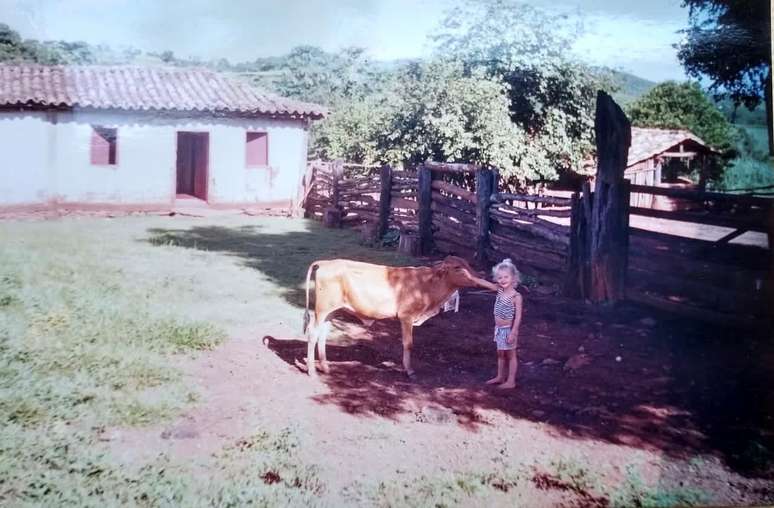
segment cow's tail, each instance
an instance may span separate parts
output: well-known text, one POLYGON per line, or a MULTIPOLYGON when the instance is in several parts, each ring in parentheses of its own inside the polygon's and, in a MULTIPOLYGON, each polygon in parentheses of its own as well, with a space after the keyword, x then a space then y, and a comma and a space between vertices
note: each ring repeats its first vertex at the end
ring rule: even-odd
POLYGON ((320 261, 314 261, 309 267, 306 278, 306 301, 304 318, 303 329, 303 333, 306 334, 307 332, 311 317, 309 307, 309 297, 310 281, 313 273, 319 266, 320 261))

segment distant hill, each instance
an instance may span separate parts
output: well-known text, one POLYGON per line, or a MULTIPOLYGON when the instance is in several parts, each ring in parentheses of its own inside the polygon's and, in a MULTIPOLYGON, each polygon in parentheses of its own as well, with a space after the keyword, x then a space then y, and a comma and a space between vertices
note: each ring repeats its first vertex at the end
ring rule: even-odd
POLYGON ((613 91, 611 95, 617 103, 623 106, 627 105, 636 100, 658 84, 658 83, 648 80, 626 72, 614 70, 608 70, 612 77, 615 84, 619 87, 619 91, 613 91))

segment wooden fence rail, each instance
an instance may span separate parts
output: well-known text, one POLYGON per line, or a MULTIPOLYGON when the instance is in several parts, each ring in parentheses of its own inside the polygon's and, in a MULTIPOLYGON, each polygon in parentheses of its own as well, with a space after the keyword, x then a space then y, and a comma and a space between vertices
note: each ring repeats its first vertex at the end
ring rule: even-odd
MULTIPOLYGON (((370 224, 376 238, 384 237, 391 228, 398 229, 414 255, 435 252, 459 255, 482 264, 511 256, 525 273, 568 287, 568 280, 576 287, 567 294, 579 294, 578 283, 588 295, 592 281, 592 272, 583 273, 580 268, 590 269, 590 259, 576 258, 580 252, 573 242, 584 242, 596 195, 588 185, 582 200, 579 194, 569 197, 501 192, 496 187, 496 171, 476 165, 427 162, 413 171, 398 171, 386 165, 363 172, 363 167, 314 161, 310 165, 311 189, 307 189, 305 206, 308 216, 323 220, 328 209, 339 210, 342 225, 354 226, 370 224), (465 188, 453 182, 464 182, 465 188)), ((642 232, 635 232, 630 246, 625 244, 629 260, 624 262, 630 295, 620 294, 621 265, 616 269, 617 299, 625 298, 677 313, 683 308, 686 316, 699 316, 736 323, 740 321, 739 312, 751 312, 760 305, 760 270, 738 268, 717 260, 697 262, 693 257, 707 241, 695 241, 688 247, 662 234, 658 241, 642 239, 642 232)), ((610 206, 623 214, 733 228, 734 232, 715 242, 724 245, 746 231, 770 232, 773 199, 758 196, 726 194, 627 184, 623 191, 614 193, 610 206), (628 192, 681 198, 698 203, 701 210, 661 210, 624 206, 628 192)), ((617 224, 628 230, 628 219, 617 224)))

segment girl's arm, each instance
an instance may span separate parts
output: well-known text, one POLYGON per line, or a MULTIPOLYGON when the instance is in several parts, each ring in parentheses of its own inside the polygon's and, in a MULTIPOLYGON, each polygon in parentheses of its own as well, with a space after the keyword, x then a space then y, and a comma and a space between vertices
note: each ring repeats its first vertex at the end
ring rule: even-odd
POLYGON ((522 303, 523 299, 520 293, 516 292, 513 298, 513 301, 515 309, 515 313, 513 322, 510 333, 508 339, 508 343, 513 344, 518 340, 519 330, 520 323, 522 318, 522 303))

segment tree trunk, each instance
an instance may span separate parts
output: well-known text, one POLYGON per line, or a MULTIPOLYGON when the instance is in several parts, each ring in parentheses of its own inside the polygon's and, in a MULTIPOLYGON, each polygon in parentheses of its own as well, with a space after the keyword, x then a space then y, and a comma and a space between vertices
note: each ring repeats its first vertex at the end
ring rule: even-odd
POLYGON ((607 302, 614 303, 625 298, 625 279, 628 262, 628 230, 629 182, 622 178, 626 167, 628 150, 631 143, 631 130, 630 123, 621 109, 608 94, 598 91, 595 130, 598 159, 598 164, 589 231, 591 242, 590 248, 591 262, 590 299, 596 303, 607 302))

